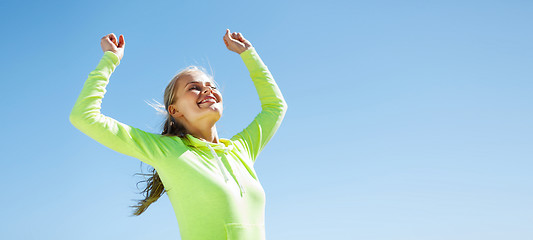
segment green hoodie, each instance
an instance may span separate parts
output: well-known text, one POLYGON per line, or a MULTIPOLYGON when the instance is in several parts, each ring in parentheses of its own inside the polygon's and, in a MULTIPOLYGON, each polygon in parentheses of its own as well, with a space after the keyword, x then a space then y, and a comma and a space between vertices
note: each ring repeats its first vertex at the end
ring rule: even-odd
POLYGON ((155 168, 161 178, 173 207, 178 221, 181 239, 186 240, 206 240, 231 239, 254 240, 265 239, 264 213, 265 209, 265 194, 254 168, 254 164, 259 154, 278 129, 287 110, 287 105, 269 70, 253 47, 240 54, 249 72, 261 101, 262 110, 249 125, 230 139, 221 138, 218 144, 204 141, 189 135, 183 138, 150 133, 125 124, 100 113, 102 102, 110 76, 121 61, 113 52, 106 51, 96 68, 91 72, 70 114, 70 122, 81 131, 98 142, 116 151, 138 159, 155 168))

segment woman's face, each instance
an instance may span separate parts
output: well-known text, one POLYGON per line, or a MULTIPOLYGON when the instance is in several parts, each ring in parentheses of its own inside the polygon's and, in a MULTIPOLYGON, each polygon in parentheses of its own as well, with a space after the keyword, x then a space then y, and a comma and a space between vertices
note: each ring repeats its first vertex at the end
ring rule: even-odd
POLYGON ((176 99, 175 103, 169 106, 169 112, 177 119, 188 128, 192 127, 201 122, 215 122, 219 120, 222 115, 223 110, 222 97, 219 91, 206 75, 201 72, 192 72, 181 76, 176 84, 175 94, 174 95, 176 99))

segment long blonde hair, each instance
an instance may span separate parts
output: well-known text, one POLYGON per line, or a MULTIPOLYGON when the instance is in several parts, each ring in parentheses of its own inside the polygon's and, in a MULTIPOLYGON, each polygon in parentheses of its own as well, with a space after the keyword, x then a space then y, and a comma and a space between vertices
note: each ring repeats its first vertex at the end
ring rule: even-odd
MULTIPOLYGON (((216 83, 212 75, 208 74, 204 67, 192 65, 185 68, 173 77, 165 89, 164 94, 164 105, 154 100, 157 103, 152 103, 146 102, 161 114, 165 115, 166 119, 162 125, 163 130, 161 135, 168 136, 176 136, 183 138, 190 132, 178 121, 171 116, 168 112, 168 107, 176 102, 177 98, 175 95, 177 83, 181 76, 195 72, 200 72, 204 74, 216 85, 216 83)), ((135 175, 150 176, 150 177, 137 183, 137 184, 145 182, 146 186, 144 190, 140 192, 145 198, 138 201, 137 205, 132 206, 135 210, 133 215, 138 216, 144 212, 151 204, 159 199, 166 191, 157 171, 153 167, 150 173, 146 174, 142 173, 138 173, 135 175)))

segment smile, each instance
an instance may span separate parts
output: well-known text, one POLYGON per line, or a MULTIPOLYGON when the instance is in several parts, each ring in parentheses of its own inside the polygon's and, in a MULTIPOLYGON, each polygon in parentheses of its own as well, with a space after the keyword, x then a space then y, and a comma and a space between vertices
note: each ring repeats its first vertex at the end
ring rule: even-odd
POLYGON ((197 103, 198 105, 208 102, 217 103, 216 99, 213 97, 209 96, 207 97, 203 100, 197 103))

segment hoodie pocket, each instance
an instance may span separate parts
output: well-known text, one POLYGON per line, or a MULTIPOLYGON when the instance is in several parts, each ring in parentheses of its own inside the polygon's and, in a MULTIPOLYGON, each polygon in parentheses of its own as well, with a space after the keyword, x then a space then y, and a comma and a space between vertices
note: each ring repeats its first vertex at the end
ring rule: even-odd
POLYGON ((254 224, 234 223, 226 223, 225 226, 228 240, 265 240, 265 233, 264 224, 254 224))

